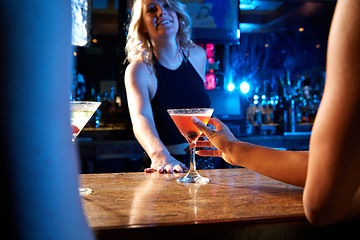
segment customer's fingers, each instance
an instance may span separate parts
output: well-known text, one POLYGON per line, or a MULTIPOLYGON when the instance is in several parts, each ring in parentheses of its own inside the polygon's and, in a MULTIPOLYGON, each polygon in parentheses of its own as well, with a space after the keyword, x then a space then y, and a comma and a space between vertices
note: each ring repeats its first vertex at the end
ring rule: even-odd
POLYGON ((212 143, 209 141, 197 141, 196 146, 199 147, 214 147, 212 143))
POLYGON ((197 118, 196 117, 192 117, 192 121, 195 126, 204 134, 206 135, 204 136, 208 136, 208 134, 210 134, 211 129, 207 127, 204 123, 197 118))
POLYGON ((196 151, 196 154, 200 156, 209 157, 222 157, 222 152, 218 150, 200 150, 196 151))

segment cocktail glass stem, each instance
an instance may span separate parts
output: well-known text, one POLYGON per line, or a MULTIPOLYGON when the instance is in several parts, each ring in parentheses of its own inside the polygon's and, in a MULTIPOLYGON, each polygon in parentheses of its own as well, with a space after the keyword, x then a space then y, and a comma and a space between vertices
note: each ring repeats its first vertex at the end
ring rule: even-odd
POLYGON ((184 177, 177 179, 177 181, 189 183, 194 183, 205 184, 211 181, 209 180, 211 179, 204 177, 203 177, 197 172, 196 167, 195 153, 196 147, 196 142, 197 141, 191 143, 192 147, 193 146, 190 150, 190 166, 189 171, 184 177))
POLYGON ((196 142, 191 149, 190 147, 190 164, 189 171, 185 177, 183 178, 187 178, 200 176, 197 172, 196 167, 195 152, 196 146, 196 142))
POLYGON ((196 147, 196 142, 194 142, 194 146, 190 149, 190 171, 188 172, 197 172, 196 169, 195 153, 196 147))

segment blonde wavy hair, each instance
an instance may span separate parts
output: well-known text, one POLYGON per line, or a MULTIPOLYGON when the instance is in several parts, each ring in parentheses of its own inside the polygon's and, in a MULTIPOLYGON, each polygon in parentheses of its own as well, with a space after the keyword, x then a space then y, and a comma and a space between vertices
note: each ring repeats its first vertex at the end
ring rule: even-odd
MULTIPOLYGON (((143 0, 134 0, 132 9, 131 14, 131 18, 128 30, 127 41, 125 48, 125 51, 127 55, 125 62, 127 61, 130 63, 136 61, 142 61, 151 66, 153 65, 153 49, 150 37, 146 32, 143 32, 142 10, 142 6, 143 0)), ((189 55, 189 48, 194 45, 191 39, 191 20, 189 16, 185 5, 175 0, 164 0, 177 15, 179 24, 179 29, 176 37, 178 45, 180 52, 184 54, 187 58, 189 55)))

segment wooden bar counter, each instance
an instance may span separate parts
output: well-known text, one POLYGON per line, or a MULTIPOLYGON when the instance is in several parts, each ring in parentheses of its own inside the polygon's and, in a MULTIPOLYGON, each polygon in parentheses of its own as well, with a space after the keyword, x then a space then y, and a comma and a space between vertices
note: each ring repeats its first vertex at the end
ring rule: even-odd
POLYGON ((305 218, 302 202, 303 189, 279 182, 244 168, 239 169, 223 169, 198 171, 203 175, 211 179, 211 183, 204 185, 178 183, 176 179, 184 174, 160 174, 156 173, 148 174, 140 172, 134 173, 88 174, 80 176, 81 186, 93 189, 92 193, 82 197, 84 210, 89 224, 98 239, 143 239, 151 237, 178 239, 192 239, 196 238, 205 239, 300 239, 333 238, 340 237, 346 239, 345 234, 354 234, 358 224, 339 224, 331 227, 319 228, 310 225, 305 218))

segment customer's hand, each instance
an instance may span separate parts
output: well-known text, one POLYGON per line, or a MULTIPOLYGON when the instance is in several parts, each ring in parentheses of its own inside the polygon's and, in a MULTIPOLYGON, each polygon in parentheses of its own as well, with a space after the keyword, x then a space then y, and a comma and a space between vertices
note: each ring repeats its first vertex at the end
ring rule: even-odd
POLYGON ((177 160, 171 156, 168 157, 164 158, 162 158, 152 159, 152 162, 150 168, 145 169, 145 172, 148 173, 156 172, 163 173, 171 173, 176 172, 178 173, 183 172, 183 171, 188 169, 185 165, 177 160))
POLYGON ((230 164, 234 164, 230 157, 229 150, 233 142, 238 142, 238 141, 231 132, 228 127, 219 120, 215 118, 211 118, 208 123, 212 125, 217 129, 215 130, 208 127, 202 122, 195 117, 193 117, 192 120, 193 124, 210 140, 208 141, 198 141, 196 145, 198 147, 206 147, 215 148, 217 149, 199 150, 196 153, 201 156, 207 156, 220 157, 230 164))

